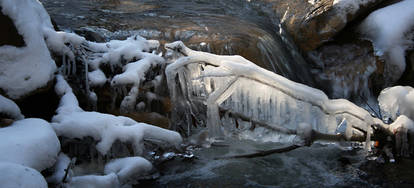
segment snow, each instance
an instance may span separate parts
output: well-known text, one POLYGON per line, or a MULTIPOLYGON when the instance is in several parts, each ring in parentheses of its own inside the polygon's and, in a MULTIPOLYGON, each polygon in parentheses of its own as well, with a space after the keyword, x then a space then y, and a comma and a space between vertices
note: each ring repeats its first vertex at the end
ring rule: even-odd
POLYGON ((241 137, 262 141, 268 138, 278 142, 292 141, 293 137, 288 135, 295 134, 299 124, 305 122, 311 124, 313 130, 328 134, 335 134, 338 124, 345 118, 350 126, 347 127, 346 134, 347 139, 354 137, 365 137, 362 131, 371 132, 369 125, 374 121, 367 111, 344 99, 330 100, 322 91, 294 82, 274 73, 261 68, 245 59, 239 56, 221 56, 192 50, 184 46, 183 42, 176 42, 165 45, 168 50, 184 55, 173 63, 168 65, 166 70, 167 80, 173 104, 175 104, 173 115, 187 113, 181 108, 189 108, 194 117, 201 116, 195 112, 204 111, 193 103, 200 102, 207 106, 207 124, 210 136, 219 136, 225 133, 233 133, 237 123, 242 130, 241 137), (266 124, 267 128, 263 127, 255 128, 257 124, 266 124), (227 111, 223 117, 218 114, 221 110, 227 111), (242 121, 242 116, 249 117, 250 121, 242 121), (280 132, 276 136, 274 131, 269 131, 269 127, 280 132), (259 122, 253 125, 252 121, 259 122))
POLYGON ((71 181, 67 184, 66 185, 67 188, 78 188, 82 187, 89 188, 116 188, 120 187, 120 185, 116 174, 112 173, 104 176, 96 175, 91 175, 79 176, 73 177, 71 181))
POLYGON ((26 94, 46 85, 51 80, 56 69, 56 65, 52 59, 44 39, 44 30, 53 29, 49 15, 38 1, 30 0, 1 0, 0 4, 3 14, 8 15, 13 21, 19 33, 23 36, 26 46, 18 48, 17 47, 5 45, 0 47, 0 88, 5 91, 8 97, 15 99, 19 98, 26 94))
POLYGON ((24 118, 24 117, 21 113, 20 108, 11 100, 1 95, 0 96, 0 114, 4 114, 9 116, 14 119, 19 120, 24 118))
POLYGON ((0 129, 0 149, 1 153, 0 157, 0 161, 16 163, 33 168, 39 171, 43 170, 54 165, 60 150, 60 143, 55 133, 49 123, 40 119, 29 118, 17 121, 14 122, 11 126, 0 129))
POLYGON ((47 183, 44 178, 39 172, 32 168, 18 164, 6 162, 0 162, 0 174, 1 172, 0 180, 0 184, 2 187, 9 188, 46 188, 48 187, 47 183))
MULTIPOLYGON (((62 183, 62 179, 63 180, 66 173, 66 171, 65 171, 68 167, 71 161, 69 157, 63 153, 60 153, 56 162, 53 168, 53 172, 54 172, 51 176, 47 177, 47 182, 57 184, 62 183)), ((70 181, 71 173, 69 173, 66 180, 69 181, 70 181)))
POLYGON ((406 68, 405 59, 405 50, 409 47, 413 45, 412 38, 410 39, 408 34, 414 27, 414 1, 410 0, 405 0, 372 12, 363 22, 360 27, 361 32, 373 42, 376 53, 378 56, 382 56, 385 60, 387 64, 386 69, 386 76, 390 78, 392 83, 398 80, 401 76, 406 68))
POLYGON ((97 112, 92 112, 84 111, 78 106, 78 102, 67 82, 60 75, 57 77, 56 92, 62 96, 60 105, 57 111, 58 114, 53 117, 52 122, 52 126, 56 132, 57 135, 72 138, 83 138, 89 136, 93 137, 98 142, 97 149, 102 155, 106 155, 113 143, 117 140, 130 143, 134 146, 134 152, 139 156, 143 151, 143 139, 152 139, 161 141, 174 146, 181 144, 182 140, 181 136, 176 132, 164 129, 143 123, 139 123, 127 117, 110 115, 97 112))
POLYGON ((106 164, 105 168, 104 173, 108 175, 108 174, 115 173, 118 177, 120 183, 122 184, 131 183, 142 175, 149 172, 152 168, 152 164, 147 160, 141 157, 129 157, 125 158, 122 158, 113 160, 107 164, 106 164))
POLYGON ((92 87, 96 86, 100 86, 104 85, 107 81, 107 79, 104 73, 99 69, 93 71, 88 73, 88 76, 89 82, 92 87))
POLYGON ((394 120, 400 115, 404 115, 410 118, 410 119, 414 119, 414 88, 407 86, 395 86, 393 87, 387 88, 382 91, 381 92, 378 98, 380 109, 381 107, 381 111, 384 121, 389 119, 394 120))

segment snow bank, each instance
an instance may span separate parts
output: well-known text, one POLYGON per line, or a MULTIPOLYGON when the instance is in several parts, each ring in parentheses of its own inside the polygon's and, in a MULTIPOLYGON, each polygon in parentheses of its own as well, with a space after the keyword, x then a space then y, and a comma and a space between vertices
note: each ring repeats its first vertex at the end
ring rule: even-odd
POLYGON ((161 141, 173 145, 177 145, 182 142, 182 138, 178 133, 143 123, 139 123, 129 118, 121 116, 117 116, 95 112, 84 111, 78 106, 78 102, 67 82, 60 75, 57 77, 56 92, 63 97, 61 97, 60 105, 57 111, 58 114, 53 117, 52 121, 52 125, 57 135, 72 138, 83 138, 89 136, 94 138, 98 142, 97 149, 102 155, 106 155, 113 143, 117 140, 130 143, 134 146, 134 150, 137 155, 141 155, 143 148, 143 139, 152 139, 161 141))
POLYGON ((412 38, 410 39, 409 33, 414 27, 414 1, 410 0, 405 0, 375 11, 368 16, 363 22, 360 27, 361 32, 367 37, 372 40, 377 55, 384 57, 387 64, 386 71, 386 76, 391 79, 391 83, 396 81, 400 78, 406 67, 405 60, 405 50, 409 47, 413 45, 412 38))
POLYGON ((4 162, 0 162, 0 184, 2 187, 9 188, 46 188, 48 187, 47 183, 44 178, 39 172, 32 168, 13 163, 4 162))
POLYGON ((12 19, 19 33, 23 36, 26 46, 18 48, 17 47, 5 45, 0 47, 0 88, 5 91, 10 98, 16 99, 36 89, 46 85, 53 77, 56 67, 55 63, 51 58, 50 54, 44 39, 44 30, 53 30, 49 15, 47 13, 40 2, 32 0, 1 0, 0 5, 3 13, 12 19))
MULTIPOLYGON (((330 100, 322 91, 294 82, 274 73, 261 68, 245 59, 239 56, 222 56, 190 50, 181 42, 166 44, 166 49, 176 51, 184 56, 168 66, 166 70, 167 79, 175 111, 177 115, 183 114, 186 108, 190 109, 189 112, 194 118, 203 117, 199 112, 203 112, 203 108, 195 104, 205 104, 207 108, 207 125, 209 129, 210 136, 220 135, 222 133, 235 131, 230 127, 237 127, 246 133, 250 131, 254 133, 246 138, 263 139, 266 135, 279 141, 283 141, 282 137, 275 135, 275 130, 281 134, 296 134, 299 124, 303 122, 311 124, 312 129, 327 134, 335 134, 338 124, 345 118, 348 123, 346 138, 357 137, 362 138, 366 132, 371 132, 369 125, 375 121, 367 111, 344 99, 330 100), (223 127, 229 127, 230 130, 223 130, 223 127)), ((193 126, 191 121, 188 126, 193 126)), ((287 141, 292 140, 291 136, 287 141)))
POLYGON ((381 92, 378 98, 379 104, 383 118, 386 120, 390 118, 390 119, 395 120, 398 116, 403 115, 407 116, 411 119, 414 119, 414 88, 407 86, 394 86, 396 87, 387 88, 382 91, 381 92))
POLYGON ((112 173, 115 173, 118 177, 120 183, 123 184, 136 182, 134 181, 144 174, 149 172, 152 168, 152 164, 147 160, 141 157, 128 157, 126 158, 116 159, 106 164, 105 168, 104 173, 108 175, 112 173))
POLYGON ((24 117, 21 113, 21 112, 18 106, 11 100, 1 95, 0 96, 0 114, 4 114, 13 118, 17 120, 23 119, 24 117))
POLYGON ((0 161, 5 161, 19 164, 33 168, 39 171, 41 171, 49 167, 53 166, 56 161, 57 156, 60 150, 60 143, 55 133, 49 123, 43 120, 30 118, 16 121, 10 126, 5 128, 0 128, 0 149, 1 153, 0 157, 0 161))
POLYGON ((93 188, 117 188, 121 187, 116 174, 112 173, 104 176, 94 175, 88 175, 82 176, 72 177, 72 179, 69 183, 64 185, 68 188, 78 188, 82 187, 93 188))

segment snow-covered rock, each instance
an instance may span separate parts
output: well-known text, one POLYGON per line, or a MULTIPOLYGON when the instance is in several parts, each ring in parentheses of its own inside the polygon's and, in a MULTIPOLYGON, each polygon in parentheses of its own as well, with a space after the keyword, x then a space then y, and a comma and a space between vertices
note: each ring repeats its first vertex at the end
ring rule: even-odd
POLYGON ((373 42, 376 53, 378 56, 382 56, 386 62, 385 74, 390 79, 390 83, 397 81, 401 76, 406 68, 405 57, 405 53, 406 49, 414 45, 413 40, 414 34, 411 32, 414 28, 414 1, 410 0, 403 0, 403 1, 393 4, 373 12, 364 20, 360 27, 362 33, 373 42))
POLYGON ((385 120, 389 119, 394 120, 400 115, 404 115, 410 118, 410 119, 414 119, 414 88, 407 86, 396 86, 388 88, 382 90, 378 98, 380 108, 381 108, 382 115, 385 120))
POLYGON ((98 175, 89 175, 73 177, 71 181, 67 184, 65 184, 66 187, 71 188, 78 188, 82 187, 93 188, 117 188, 121 187, 120 183, 119 183, 117 175, 113 173, 110 174, 102 176, 98 175))
POLYGON ((20 108, 11 100, 1 95, 0 96, 0 114, 4 114, 8 116, 17 120, 23 119, 24 117, 21 113, 20 108))
POLYGON ((1 174, 0 179, 0 183, 1 187, 10 188, 47 188, 48 186, 47 182, 46 181, 42 175, 36 170, 32 168, 18 164, 15 163, 3 162, 0 161, 0 172, 1 174))
POLYGON ((22 165, 33 168, 39 171, 41 171, 54 165, 60 150, 60 143, 55 133, 49 123, 41 119, 34 119, 33 118, 16 121, 10 126, 5 128, 0 128, 0 161, 6 161, 22 165))
POLYGON ((8 97, 15 99, 19 98, 28 93, 46 85, 51 80, 56 69, 56 65, 52 59, 44 39, 45 38, 44 31, 53 29, 49 16, 39 1, 29 0, 1 0, 0 3, 2 13, 10 17, 13 21, 19 33, 23 36, 26 46, 22 47, 18 47, 5 45, 0 47, 0 88, 5 91, 8 97))

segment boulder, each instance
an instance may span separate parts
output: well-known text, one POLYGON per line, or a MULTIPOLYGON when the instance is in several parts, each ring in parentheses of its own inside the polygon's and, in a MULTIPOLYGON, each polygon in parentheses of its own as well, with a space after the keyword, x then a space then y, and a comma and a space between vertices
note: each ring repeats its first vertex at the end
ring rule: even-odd
POLYGON ((301 0, 262 0, 265 2, 272 4, 272 7, 275 12, 281 19, 281 21, 291 35, 298 46, 305 51, 310 51, 315 49, 325 42, 330 40, 344 28, 348 24, 360 16, 371 12, 374 7, 384 0, 301 0))

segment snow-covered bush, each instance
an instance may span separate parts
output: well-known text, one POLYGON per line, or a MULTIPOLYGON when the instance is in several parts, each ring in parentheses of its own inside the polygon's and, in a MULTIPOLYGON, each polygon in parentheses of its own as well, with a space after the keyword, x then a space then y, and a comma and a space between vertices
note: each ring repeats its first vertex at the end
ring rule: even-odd
POLYGON ((411 119, 414 119, 414 88, 407 86, 395 86, 393 87, 387 88, 382 91, 381 92, 378 98, 379 104, 383 118, 386 120, 390 119, 395 121, 399 115, 404 115, 411 119))

